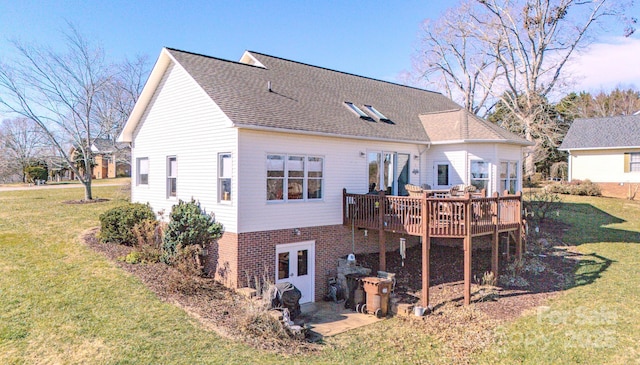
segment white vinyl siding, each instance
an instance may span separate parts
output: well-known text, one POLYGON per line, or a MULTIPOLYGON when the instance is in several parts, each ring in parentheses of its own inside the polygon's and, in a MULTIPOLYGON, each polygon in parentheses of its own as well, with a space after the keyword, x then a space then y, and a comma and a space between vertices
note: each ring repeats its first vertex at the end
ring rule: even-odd
MULTIPOLYGON (((238 195, 239 215, 239 232, 246 232, 315 226, 342 224, 342 189, 355 193, 367 193, 368 171, 366 152, 372 150, 394 151, 418 156, 418 145, 356 140, 352 139, 316 136, 308 136, 241 129, 239 136, 238 158, 242 161, 239 165, 238 177, 238 188, 242 192, 238 195), (312 185, 310 181, 321 178, 313 175, 314 161, 309 158, 322 157, 322 199, 297 200, 289 204, 275 203, 266 199, 267 193, 267 159, 268 155, 289 156, 306 156, 307 186, 312 185), (272 146, 279 146, 279 150, 274 151, 272 146)), ((410 173, 411 183, 418 184, 419 175, 410 173)), ((307 188, 307 196, 313 196, 313 189, 307 188)))
POLYGON ((625 172, 625 153, 640 153, 640 149, 631 150, 615 149, 611 150, 572 150, 569 159, 569 167, 570 180, 590 180, 594 182, 636 183, 640 182, 640 172, 625 172))
MULTIPOLYGON (((237 199, 237 159, 232 159, 231 202, 218 202, 218 168, 217 157, 219 153, 230 153, 236 157, 237 129, 232 127, 232 122, 180 66, 169 66, 145 112, 137 129, 134 133, 134 142, 132 146, 132 158, 149 158, 148 186, 132 186, 132 201, 150 204, 155 212, 163 212, 166 220, 177 198, 188 202, 192 198, 198 200, 207 212, 215 214, 216 220, 222 223, 226 232, 237 232, 237 207, 234 203, 237 199), (169 154, 177 156, 179 166, 176 198, 166 200, 166 180, 167 158, 169 154)), ((133 176, 137 176, 137 171, 132 171, 133 176)))

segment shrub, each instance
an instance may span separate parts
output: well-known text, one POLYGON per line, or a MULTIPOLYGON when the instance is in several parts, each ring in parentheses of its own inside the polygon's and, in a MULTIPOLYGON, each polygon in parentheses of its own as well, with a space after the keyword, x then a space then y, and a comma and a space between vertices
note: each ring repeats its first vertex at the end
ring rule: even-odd
POLYGON ((524 202, 526 219, 529 219, 540 224, 550 215, 550 213, 559 209, 558 205, 561 201, 561 199, 557 193, 549 189, 544 189, 533 192, 530 192, 527 200, 524 202))
POLYGON ((133 231, 135 225, 145 220, 155 220, 155 215, 148 204, 134 203, 130 203, 110 209, 99 216, 101 224, 100 238, 102 242, 108 242, 129 245, 134 245, 137 241, 133 231))
POLYGON ((550 192, 562 194, 576 195, 597 196, 601 196, 601 190, 599 186, 589 180, 575 180, 565 183, 558 183, 547 186, 546 190, 550 192))
POLYGON ((33 183, 37 181, 37 180, 46 181, 48 177, 48 170, 46 167, 38 166, 27 166, 24 171, 28 182, 33 183))
POLYGON ((167 284, 168 290, 172 292, 177 292, 185 294, 195 294, 201 286, 201 276, 203 267, 200 260, 201 248, 198 246, 192 245, 184 248, 178 248, 175 254, 171 258, 170 265, 174 267, 169 273, 167 284))
POLYGON ((165 224, 164 224, 155 220, 146 219, 136 224, 133 228, 133 233, 136 239, 135 246, 135 251, 140 254, 140 261, 144 263, 153 262, 159 262, 162 256, 162 243, 163 231, 165 224))
POLYGON ((201 207, 199 203, 192 199, 190 203, 180 200, 178 204, 173 206, 170 216, 170 221, 167 227, 164 238, 164 258, 167 263, 171 263, 172 257, 176 255, 179 249, 192 245, 196 245, 202 248, 221 236, 223 231, 223 225, 215 221, 213 216, 206 213, 201 207))

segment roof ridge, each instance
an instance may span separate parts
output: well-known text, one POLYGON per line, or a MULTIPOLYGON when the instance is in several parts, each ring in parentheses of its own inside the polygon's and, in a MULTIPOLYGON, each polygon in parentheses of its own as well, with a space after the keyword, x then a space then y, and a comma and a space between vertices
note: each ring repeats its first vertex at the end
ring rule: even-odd
POLYGON ((166 49, 170 51, 174 51, 192 55, 206 58, 225 62, 237 65, 241 65, 246 66, 253 67, 261 69, 265 69, 262 67, 241 62, 213 56, 207 55, 200 53, 188 51, 183 50, 170 47, 163 47, 166 49))
POLYGON ((443 95, 443 94, 439 92, 401 84, 389 81, 378 79, 372 77, 360 75, 348 72, 333 69, 293 60, 277 56, 273 56, 265 53, 255 51, 247 50, 247 52, 256 54, 277 59, 284 61, 295 63, 301 65, 315 68, 338 73, 346 75, 353 76, 370 80, 375 81, 386 83, 391 85, 404 87, 420 91, 443 95))

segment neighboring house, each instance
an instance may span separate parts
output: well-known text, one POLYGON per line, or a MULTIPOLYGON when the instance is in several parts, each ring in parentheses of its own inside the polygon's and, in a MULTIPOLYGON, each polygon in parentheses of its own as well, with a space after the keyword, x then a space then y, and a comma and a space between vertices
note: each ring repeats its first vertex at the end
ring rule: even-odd
POLYGON ((128 143, 116 142, 112 139, 98 138, 93 141, 91 146, 91 150, 94 156, 95 165, 93 169, 93 177, 99 179, 131 176, 131 166, 130 162, 131 151, 128 143))
MULTIPOLYGON (((120 177, 127 177, 131 176, 131 150, 128 143, 117 142, 112 139, 104 138, 95 138, 90 146, 93 157, 92 179, 102 179, 120 177)), ((77 152, 77 148, 73 147, 69 155, 74 156, 77 152)), ((70 172, 70 179, 75 179, 73 172, 70 172)))
MULTIPOLYGON (((404 184, 429 185, 434 189, 445 189, 457 184, 473 184, 486 189, 487 193, 521 190, 522 149, 530 143, 468 113, 458 105, 441 94, 314 66, 248 51, 236 62, 164 48, 118 141, 132 143, 132 201, 151 203, 152 208, 166 217, 177 200, 196 199, 225 226, 225 234, 215 245, 208 248, 210 273, 230 287, 244 286, 258 279, 293 282, 303 293, 302 302, 319 300, 326 291, 327 274, 335 273, 338 259, 350 253, 375 252, 378 246, 376 241, 343 225, 343 188, 352 193, 362 193, 381 188, 389 194, 406 194, 404 184)), ((398 240, 389 234, 390 249, 398 240)))
POLYGON ((640 115, 597 118, 581 118, 574 121, 571 126, 559 149, 569 152, 568 165, 568 180, 584 180, 588 179, 601 185, 613 184, 640 183, 640 115))

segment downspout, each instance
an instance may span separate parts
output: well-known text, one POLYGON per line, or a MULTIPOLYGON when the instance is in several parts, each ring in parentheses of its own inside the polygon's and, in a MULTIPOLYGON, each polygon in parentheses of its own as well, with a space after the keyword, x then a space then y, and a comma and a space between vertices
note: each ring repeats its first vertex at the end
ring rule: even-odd
POLYGON ((570 182, 572 181, 572 155, 570 150, 568 150, 568 172, 567 181, 570 182))
POLYGON ((420 145, 418 145, 419 157, 419 166, 418 170, 419 172, 419 176, 418 185, 421 186, 422 186, 422 175, 423 177, 422 168, 422 158, 423 154, 430 150, 431 144, 432 143, 428 143, 423 151, 420 151, 420 145))

